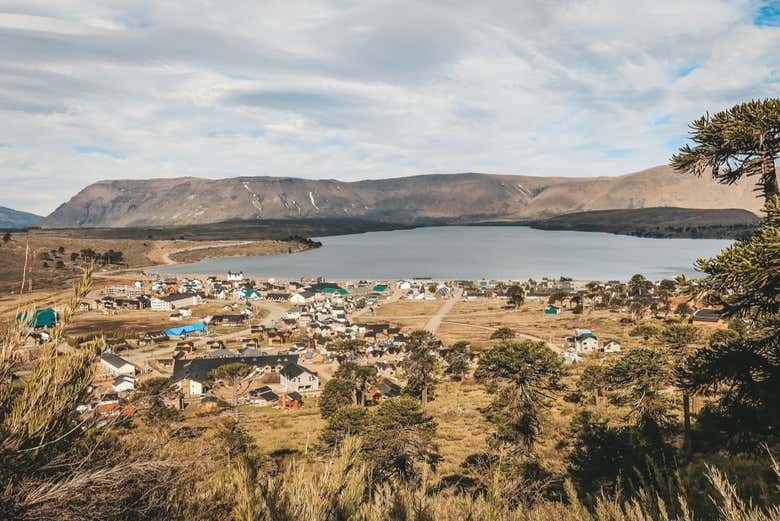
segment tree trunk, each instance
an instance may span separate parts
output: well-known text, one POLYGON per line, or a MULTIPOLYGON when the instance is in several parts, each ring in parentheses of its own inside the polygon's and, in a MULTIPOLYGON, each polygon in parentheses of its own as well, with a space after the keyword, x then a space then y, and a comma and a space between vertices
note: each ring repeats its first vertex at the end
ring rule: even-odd
POLYGON ((683 447, 685 452, 689 454, 692 452, 691 427, 691 411, 690 396, 688 392, 684 390, 683 395, 683 403, 684 425, 684 442, 683 447))
POLYGON ((425 408, 427 404, 428 387, 427 385, 423 385, 422 389, 421 398, 422 407, 425 408))
POLYGON ((775 164, 775 159, 770 153, 766 153, 762 165, 762 177, 761 182, 763 189, 765 202, 769 201, 770 198, 779 194, 780 194, 777 180, 775 164))

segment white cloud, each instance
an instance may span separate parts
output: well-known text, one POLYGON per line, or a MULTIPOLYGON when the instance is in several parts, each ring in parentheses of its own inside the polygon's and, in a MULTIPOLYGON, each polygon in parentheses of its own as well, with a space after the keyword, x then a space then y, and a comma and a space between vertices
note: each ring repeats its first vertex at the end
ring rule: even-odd
POLYGON ((46 213, 85 186, 99 179, 195 176, 279 175, 350 180, 435 172, 479 171, 539 175, 615 175, 665 162, 695 116, 751 98, 777 95, 780 28, 765 23, 753 25, 760 1, 663 0, 628 2, 599 0, 443 1, 202 2, 197 5, 149 0, 48 2, 26 1, 0 3, 0 183, 0 205, 46 213))

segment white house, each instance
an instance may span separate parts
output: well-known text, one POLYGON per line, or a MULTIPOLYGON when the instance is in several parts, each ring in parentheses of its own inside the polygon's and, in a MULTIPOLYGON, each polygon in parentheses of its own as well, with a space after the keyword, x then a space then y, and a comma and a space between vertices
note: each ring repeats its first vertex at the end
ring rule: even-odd
POLYGON ((118 393, 135 390, 135 379, 129 376, 121 375, 114 380, 112 384, 114 391, 118 393))
POLYGON ((609 340, 604 343, 603 348, 604 353, 614 353, 622 351, 622 346, 619 341, 613 340, 609 340))
POLYGON ((589 333, 588 334, 580 335, 566 338, 569 347, 579 353, 595 352, 599 347, 599 343, 597 337, 589 333))
POLYGON ((232 282, 239 282, 245 279, 243 272, 231 272, 229 271, 227 275, 227 281, 232 282))
POLYGON ((174 294, 160 298, 156 297, 151 299, 151 309, 154 311, 172 311, 176 309, 186 308, 202 304, 203 301, 200 295, 192 293, 186 293, 182 294, 174 294))
POLYGON ((105 352, 101 354, 101 366, 116 376, 134 376, 136 372, 135 366, 126 360, 111 352, 105 352))
POLYGON ((284 367, 280 372, 280 383, 286 391, 308 392, 319 390, 319 378, 317 374, 295 363, 291 363, 284 367))

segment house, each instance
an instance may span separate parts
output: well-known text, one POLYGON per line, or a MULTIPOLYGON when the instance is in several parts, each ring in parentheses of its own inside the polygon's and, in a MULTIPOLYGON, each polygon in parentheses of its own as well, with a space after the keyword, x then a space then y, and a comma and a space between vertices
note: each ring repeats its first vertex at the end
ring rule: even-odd
POLYGON ((175 293, 174 294, 159 298, 157 297, 151 299, 151 309, 154 311, 172 311, 181 308, 199 305, 203 303, 203 299, 199 294, 193 293, 183 293, 179 294, 175 293))
POLYGON ((292 294, 286 293, 267 293, 265 299, 272 302, 289 302, 292 294))
POLYGON ((603 346, 603 351, 606 353, 616 353, 622 351, 622 346, 619 341, 613 340, 607 340, 603 346))
POLYGON ((562 356, 565 364, 572 364, 582 362, 583 359, 576 352, 572 351, 568 351, 563 353, 562 352, 562 356))
POLYGON ((710 308, 702 308, 695 311, 690 322, 697 324, 704 325, 709 325, 721 327, 725 327, 727 325, 725 320, 723 320, 723 315, 722 311, 710 308))
POLYGON ((136 381, 133 377, 122 375, 114 379, 112 386, 115 392, 120 393, 134 390, 136 381))
POLYGON ((169 329, 165 331, 165 335, 169 336, 178 336, 183 338, 190 334, 204 332, 206 329, 206 325, 202 322, 197 322, 192 324, 181 326, 174 327, 169 329))
POLYGON ((245 277, 243 272, 230 272, 229 270, 227 277, 227 281, 230 282, 239 282, 243 281, 245 277))
POLYGON ((551 305, 544 309, 544 314, 549 315, 556 315, 560 314, 561 310, 557 306, 551 305))
POLYGON ((303 397, 297 392, 290 392, 283 395, 279 397, 278 405, 282 408, 298 408, 302 407, 303 403, 303 397))
POLYGON ((263 406, 270 406, 277 405, 279 401, 279 397, 268 385, 249 391, 249 402, 254 405, 263 406))
POLYGON ((316 373, 305 368, 296 363, 291 363, 284 367, 280 372, 280 383, 285 390, 302 392, 319 391, 319 377, 316 373))
POLYGON ((593 352, 599 349, 599 343, 597 337, 590 332, 588 332, 567 338, 567 343, 569 348, 574 350, 579 353, 584 352, 593 352))
POLYGON ((135 366, 126 360, 113 353, 107 351, 101 354, 101 363, 102 367, 115 376, 127 375, 125 376, 134 376, 136 372, 135 366))
POLYGON ((209 358, 200 358, 175 360, 174 364, 172 380, 186 397, 199 396, 203 394, 205 384, 209 379, 209 373, 216 368, 228 364, 238 362, 253 366, 257 375, 268 373, 277 373, 290 364, 296 364, 298 360, 298 355, 267 355, 255 357, 240 357, 235 355, 231 357, 209 358))
POLYGON ((32 318, 28 319, 28 312, 22 312, 17 315, 17 322, 27 322, 28 327, 33 329, 50 328, 54 326, 59 319, 59 315, 53 308, 45 308, 34 311, 32 318))
POLYGON ((401 395, 401 387, 395 382, 387 378, 383 378, 381 382, 372 389, 371 395, 372 401, 377 402, 392 398, 395 398, 401 395))

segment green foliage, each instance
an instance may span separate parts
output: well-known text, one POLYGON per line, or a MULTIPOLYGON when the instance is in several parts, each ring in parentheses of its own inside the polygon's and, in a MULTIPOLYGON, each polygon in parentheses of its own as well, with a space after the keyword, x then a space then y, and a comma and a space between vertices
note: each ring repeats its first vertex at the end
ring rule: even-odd
POLYGON ((674 374, 670 358, 664 351, 643 347, 630 350, 610 363, 605 369, 605 379, 608 389, 613 392, 612 399, 617 405, 631 405, 631 414, 637 426, 643 429, 659 430, 668 427, 671 423, 668 399, 660 392, 672 383, 674 374))
POLYGON ((480 358, 475 375, 478 380, 500 386, 497 395, 485 411, 486 418, 496 427, 495 439, 500 442, 520 444, 527 448, 531 448, 541 432, 540 414, 543 409, 547 407, 552 396, 563 389, 562 378, 566 373, 561 357, 548 348, 543 342, 524 341, 519 343, 509 342, 500 344, 486 353, 480 358))
POLYGON ((423 407, 427 406, 427 401, 434 396, 435 385, 437 381, 435 373, 437 360, 433 351, 442 344, 433 334, 427 331, 418 330, 411 333, 407 341, 406 349, 407 353, 401 365, 404 371, 407 381, 404 391, 409 394, 420 398, 423 407))
POLYGON ((659 334, 660 330, 658 327, 653 324, 649 323, 642 323, 644 324, 639 324, 630 330, 628 334, 633 337, 641 337, 645 340, 648 340, 653 337, 659 334))
POLYGON ((319 403, 320 413, 322 417, 326 419, 333 415, 337 410, 350 405, 354 405, 356 390, 355 385, 352 381, 338 377, 332 377, 325 385, 320 396, 319 403))
POLYGON ((497 340, 495 339, 504 341, 509 340, 515 337, 515 332, 510 328, 505 326, 497 328, 491 335, 489 339, 497 340))
POLYGON ((517 308, 522 305, 525 301, 525 293, 522 287, 518 285, 511 285, 507 290, 507 296, 511 304, 517 308))
POLYGON ((710 115, 706 114, 690 124, 693 146, 686 144, 671 159, 672 166, 679 172, 692 174, 700 176, 711 171, 713 179, 725 184, 733 184, 745 177, 758 177, 758 187, 767 199, 778 194, 775 162, 780 152, 780 99, 755 100, 738 104, 727 110, 710 115))
POLYGON ((446 374, 451 375, 452 379, 459 382, 468 371, 470 366, 470 347, 468 342, 460 341, 454 344, 449 348, 444 357, 447 364, 446 374))
POLYGON ((356 406, 348 406, 337 410, 329 418, 319 438, 326 447, 333 447, 342 443, 348 436, 359 435, 363 438, 361 452, 367 462, 371 462, 374 476, 382 481, 393 478, 404 480, 417 479, 421 474, 423 466, 435 466, 439 459, 436 447, 433 441, 436 430, 436 422, 423 411, 418 401, 407 397, 384 400, 380 405, 372 409, 356 406))

